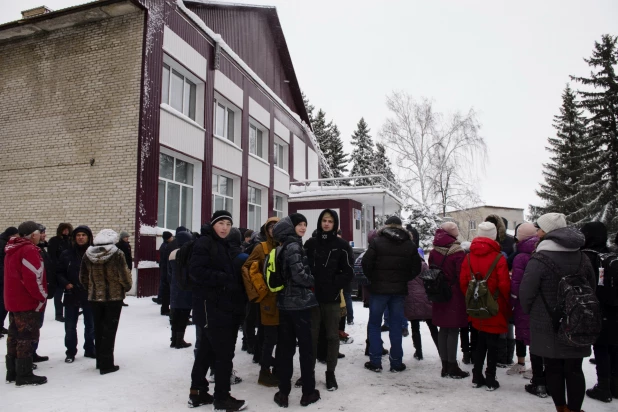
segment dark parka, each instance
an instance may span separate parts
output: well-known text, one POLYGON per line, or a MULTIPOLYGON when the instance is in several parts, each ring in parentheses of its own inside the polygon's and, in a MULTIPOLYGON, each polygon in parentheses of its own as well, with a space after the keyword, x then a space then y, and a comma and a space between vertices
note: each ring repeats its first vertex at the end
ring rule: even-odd
POLYGON ((387 225, 378 231, 376 237, 371 241, 362 261, 363 273, 371 283, 369 287, 372 294, 398 295, 408 295, 408 282, 417 277, 421 269, 421 258, 409 232, 399 225, 387 225))
POLYGON ((201 227, 201 236, 195 242, 189 265, 189 272, 193 285, 193 318, 196 325, 210 328, 237 327, 242 323, 244 319, 246 296, 240 273, 235 273, 231 247, 226 240, 219 237, 209 223, 201 227))
POLYGON ((596 288, 594 271, 586 255, 578 251, 584 244, 584 235, 574 228, 563 228, 554 230, 547 234, 538 245, 536 250, 526 267, 519 291, 519 298, 523 312, 530 314, 530 329, 531 339, 530 352, 538 356, 557 359, 580 358, 590 356, 591 352, 590 347, 580 348, 566 345, 557 340, 557 336, 553 331, 551 318, 540 296, 540 292, 542 291, 550 308, 556 307, 559 280, 565 275, 575 273, 584 259, 581 275, 585 276, 592 288, 596 288), (559 273, 554 273, 543 263, 534 257, 538 254, 542 254, 553 261, 557 268, 559 273))
POLYGON ((296 234, 295 227, 288 215, 277 223, 273 229, 273 236, 275 240, 281 244, 288 242, 286 246, 282 249, 283 270, 285 282, 285 288, 277 294, 277 304, 280 310, 305 310, 319 305, 312 290, 315 283, 309 267, 308 260, 302 245, 302 238, 296 234))
POLYGON ((353 250, 347 241, 337 236, 337 232, 339 228, 339 217, 335 210, 325 209, 318 218, 318 228, 314 236, 307 241, 304 246, 312 274, 315 280, 315 295, 319 303, 340 303, 341 299, 340 291, 349 285, 354 276, 353 268, 354 262, 353 250), (321 225, 322 219, 327 212, 333 217, 334 223, 333 229, 328 232, 323 231, 321 225))
POLYGON ((10 237, 4 232, 0 234, 0 284, 4 284, 4 268, 5 252, 5 248, 8 242, 10 237))
POLYGON ((130 243, 120 239, 115 245, 116 247, 124 253, 126 263, 129 270, 132 270, 133 263, 132 254, 130 243))
POLYGON ((40 252, 41 257, 43 260, 47 276, 47 286, 48 294, 47 299, 53 299, 56 289, 57 285, 57 281, 55 271, 55 264, 51 259, 49 254, 47 250, 48 242, 40 242, 38 245, 40 252))
MULTIPOLYGON (((167 263, 167 277, 170 287, 170 308, 175 309, 192 309, 192 291, 182 287, 181 284, 186 284, 186 278, 189 267, 185 264, 183 267, 177 260, 177 255, 181 247, 185 244, 193 240, 193 235, 189 232, 179 232, 176 237, 178 248, 172 251, 164 258, 167 263)), ((164 260, 161 257, 161 262, 164 260)))
POLYGON ((56 236, 52 237, 48 242, 48 246, 47 250, 50 257, 53 263, 56 264, 59 259, 61 254, 66 250, 71 249, 72 245, 71 239, 72 241, 73 228, 71 224, 65 223, 61 223, 58 227, 56 232, 56 236), (69 230, 69 235, 62 235, 63 231, 67 229, 69 230))
POLYGON ((79 275, 83 256, 88 248, 93 245, 93 236, 91 230, 86 226, 78 226, 71 234, 73 241, 73 245, 68 249, 63 251, 55 267, 58 286, 64 291, 64 295, 63 302, 64 306, 89 306, 87 292, 81 285, 79 275), (89 241, 82 249, 75 243, 75 235, 80 232, 86 233, 88 237, 89 241), (67 290, 65 286, 72 283, 73 289, 67 290))

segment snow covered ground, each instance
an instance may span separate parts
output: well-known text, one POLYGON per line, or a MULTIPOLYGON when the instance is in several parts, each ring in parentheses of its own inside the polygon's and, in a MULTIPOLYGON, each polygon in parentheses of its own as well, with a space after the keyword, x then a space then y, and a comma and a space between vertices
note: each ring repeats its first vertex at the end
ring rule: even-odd
MULTIPOLYGON (((74 364, 64 364, 64 325, 53 320, 53 305, 48 305, 45 324, 41 332, 39 354, 50 356, 50 361, 39 364, 37 373, 48 377, 48 383, 39 387, 17 388, 13 385, 0 385, 0 397, 3 411, 178 411, 187 406, 193 357, 192 348, 179 350, 169 348, 169 326, 167 318, 159 315, 159 307, 150 300, 129 297, 125 301, 131 306, 123 308, 116 344, 116 363, 122 368, 118 372, 101 377, 95 369, 95 360, 83 358, 83 323, 77 328, 80 339, 78 355, 74 364)), ((347 355, 337 366, 338 392, 325 391, 325 365, 318 364, 316 368, 317 386, 323 398, 316 404, 303 409, 299 404, 301 393, 300 389, 292 388, 289 410, 306 410, 370 412, 385 410, 482 412, 487 411, 555 411, 551 398, 541 399, 526 393, 523 385, 527 383, 523 378, 507 376, 504 369, 498 371, 501 388, 494 392, 471 388, 471 377, 460 381, 440 378, 440 365, 436 349, 425 326, 421 325, 425 360, 418 362, 412 356, 414 351, 410 337, 404 339, 404 361, 408 367, 407 371, 398 374, 386 372, 378 374, 364 370, 364 343, 368 310, 363 308, 361 302, 355 302, 355 324, 346 330, 355 338, 355 343, 341 346, 341 352, 347 355)), ((249 355, 241 350, 239 337, 234 366, 244 381, 232 387, 232 395, 239 399, 247 399, 249 411, 272 411, 278 409, 272 400, 277 389, 257 385, 259 366, 252 363, 249 355)), ((606 404, 586 398, 583 408, 587 411, 607 412, 616 410, 616 401, 606 404)), ((594 367, 585 359, 584 368, 588 388, 596 382, 594 367)), ((187 328, 186 341, 195 342, 194 326, 187 328)), ((6 355, 6 338, 0 341, 0 355, 6 355)), ((301 374, 296 361, 294 380, 301 374)), ((195 410, 211 410, 212 406, 203 406, 195 410)), ((383 337, 388 348, 388 334, 384 332, 383 337)), ((463 369, 471 371, 471 366, 462 365, 463 369)), ((388 359, 384 358, 384 367, 388 368, 388 359)))

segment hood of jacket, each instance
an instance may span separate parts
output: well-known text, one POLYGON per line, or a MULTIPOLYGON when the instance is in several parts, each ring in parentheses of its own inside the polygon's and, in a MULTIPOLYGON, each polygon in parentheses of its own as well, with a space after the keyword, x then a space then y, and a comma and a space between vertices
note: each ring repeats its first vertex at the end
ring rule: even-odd
POLYGON ((535 251, 539 238, 535 236, 534 236, 517 243, 517 252, 520 253, 531 254, 535 251))
POLYGON ((277 223, 276 224, 273 229, 273 236, 276 241, 282 244, 290 237, 294 237, 300 240, 301 238, 296 234, 295 227, 292 221, 289 216, 286 216, 277 223))
POLYGON ((187 243, 192 240, 193 240, 193 236, 191 232, 184 232, 180 231, 182 232, 178 232, 175 238, 177 241, 178 248, 182 247, 185 243, 187 243))
POLYGON ((606 249, 607 245, 608 235, 606 226, 600 222, 590 222, 585 224, 581 227, 581 231, 584 235, 585 239, 584 249, 591 249, 595 250, 602 249, 606 249))
POLYGON ((456 241, 457 239, 452 236, 447 232, 443 229, 440 228, 436 231, 433 243, 434 246, 443 247, 448 247, 456 241))
POLYGON ((387 225, 379 230, 377 233, 378 236, 382 236, 399 243, 407 241, 412 239, 410 233, 406 230, 400 225, 391 224, 393 225, 387 225))
POLYGON ((484 256, 489 254, 500 253, 501 249, 500 245, 497 241, 484 237, 478 237, 473 239, 470 248, 470 252, 475 255, 480 256, 484 256))
POLYGON ((332 240, 333 238, 337 238, 337 233, 339 229, 339 217, 337 212, 331 209, 324 209, 320 214, 318 218, 317 224, 317 228, 315 233, 315 237, 316 237, 318 241, 323 241, 332 240), (333 218, 334 222, 333 229, 327 232, 323 230, 321 226, 321 222, 323 218, 326 213, 330 214, 333 218))
POLYGON ((9 239, 7 244, 5 248, 6 256, 7 258, 17 252, 22 248, 27 247, 30 245, 33 247, 37 247, 28 239, 18 237, 14 237, 9 239))
POLYGON ((97 264, 103 264, 111 258, 119 249, 113 244, 104 245, 90 246, 86 251, 86 256, 92 263, 97 264))
POLYGON ((500 216, 493 214, 491 214, 486 217, 485 221, 493 223, 496 226, 498 239, 495 239, 499 242, 503 242, 505 240, 506 236, 506 228, 503 220, 500 216))
POLYGON ((68 229, 69 231, 69 236, 72 236, 73 231, 73 227, 71 224, 67 223, 60 223, 58 227, 57 226, 56 235, 60 237, 61 237, 64 235, 62 234, 65 229, 68 229))
MULTIPOLYGON (((264 233, 265 241, 266 241, 270 244, 274 244, 275 242, 274 237, 270 235, 266 229, 269 224, 273 222, 275 226, 280 220, 280 218, 276 217, 271 217, 265 222, 264 227, 264 233)), ((262 238, 256 237, 257 239, 261 239, 262 238)), ((252 234, 252 241, 254 239, 252 234)), ((262 233, 258 233, 259 236, 262 233)), ((274 234, 274 229, 273 232, 274 234)), ((255 231, 254 234, 256 233, 255 231)))
POLYGON ((80 225, 73 230, 71 232, 71 237, 73 244, 77 246, 76 241, 76 235, 81 232, 87 234, 89 241, 88 246, 92 246, 93 244, 94 239, 93 238, 93 234, 91 230, 88 226, 84 225, 80 225))
POLYGON ((585 238, 583 233, 572 227, 566 227, 564 228, 556 229, 545 235, 545 236, 537 246, 537 251, 545 250, 548 251, 576 251, 583 247, 585 243, 585 238))

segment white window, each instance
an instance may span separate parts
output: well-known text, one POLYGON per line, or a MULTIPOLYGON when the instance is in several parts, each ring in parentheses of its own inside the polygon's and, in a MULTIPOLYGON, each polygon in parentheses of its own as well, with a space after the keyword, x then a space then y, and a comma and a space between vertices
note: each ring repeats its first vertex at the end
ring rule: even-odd
POLYGON ((274 195, 274 202, 273 211, 275 216, 279 218, 283 218, 284 214, 284 200, 282 196, 274 195))
POLYGON ((229 140, 234 142, 235 138, 235 121, 236 111, 226 102, 221 99, 215 99, 214 105, 215 105, 214 127, 215 135, 229 140))
POLYGON ((274 165, 279 168, 283 170, 287 171, 287 158, 288 146, 280 141, 276 141, 274 144, 274 165))
POLYGON ((231 213, 233 213, 233 179, 221 175, 213 174, 212 181, 212 189, 213 197, 212 199, 213 211, 222 210, 226 210, 231 213))
POLYGON ((162 91, 162 103, 166 104, 193 120, 196 121, 197 86, 177 69, 169 65, 164 63, 163 68, 162 91))
POLYGON ((259 231, 261 224, 261 205, 262 193, 261 189, 259 189, 249 186, 248 191, 248 229, 251 229, 255 231, 259 231))
POLYGON ((263 157, 263 133, 261 129, 254 125, 250 123, 249 140, 249 152, 261 158, 263 157))
POLYGON ((475 220, 470 220, 469 222, 469 226, 470 230, 475 230, 477 229, 477 225, 475 220))
POLYGON ((193 207, 193 187, 194 165, 163 153, 160 155, 159 170, 158 193, 158 226, 164 228, 175 229, 179 226, 192 227, 193 207))

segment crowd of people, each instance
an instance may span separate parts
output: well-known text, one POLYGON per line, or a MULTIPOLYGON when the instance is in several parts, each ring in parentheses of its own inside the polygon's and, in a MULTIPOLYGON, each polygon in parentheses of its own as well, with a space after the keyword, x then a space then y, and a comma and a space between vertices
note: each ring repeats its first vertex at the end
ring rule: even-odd
MULTIPOLYGON (((469 379, 470 373, 459 368, 458 349, 463 363, 473 365, 471 387, 499 390, 498 369, 531 380, 522 389, 541 398, 551 396, 558 412, 581 411, 585 396, 607 403, 618 396, 618 253, 609 246, 607 228, 600 222, 590 222, 578 228, 568 226, 563 214, 547 213, 534 222, 517 225, 514 236, 508 235, 504 218, 491 214, 478 227, 473 242, 462 242, 457 224, 445 221, 436 232, 426 261, 417 230, 396 216, 389 217, 382 228, 368 232, 368 249, 356 258, 348 242, 341 238, 339 216, 333 209, 322 210, 311 238, 302 244, 309 225, 303 214, 269 218, 258 232, 236 228, 230 212, 218 210, 197 234, 179 226, 174 234, 166 231, 159 251, 160 289, 153 301, 161 305, 161 314, 169 317, 171 327, 170 348, 182 349, 192 345, 184 340, 187 324, 197 325, 189 398, 190 408, 213 403, 215 410, 239 411, 248 404, 231 396, 231 385, 242 381, 232 368, 238 334, 242 330, 242 347, 260 368, 257 384, 278 389, 273 399, 279 407, 289 407, 295 352, 299 351, 300 377, 293 385, 302 389, 300 404, 305 407, 321 400, 315 377, 316 360, 326 364, 325 385, 328 392, 340 389, 336 376, 341 344, 353 341, 344 328, 354 322, 349 288, 353 279, 362 287, 364 306, 369 308, 364 369, 380 374, 386 354, 390 373, 406 371, 402 343, 410 322, 416 361, 424 360, 420 324, 426 323, 441 360, 441 378, 469 379), (588 391, 582 369, 583 358, 590 356, 594 348, 598 382, 588 391), (381 334, 387 330, 391 348, 385 349, 381 334), (531 368, 525 366, 528 351, 531 368)), ((119 370, 114 361, 114 342, 125 294, 132 287, 129 233, 103 229, 95 237, 87 226, 59 225, 56 236, 45 242, 45 226, 29 221, 0 234, 0 268, 4 271, 0 321, 9 313, 6 362, 7 380, 19 386, 44 384, 47 378, 33 374, 37 363, 48 359, 36 353, 46 300, 54 299, 56 320, 65 322, 66 363, 74 362, 78 349, 77 322, 81 314, 84 320, 84 357, 94 358, 101 375, 119 370)))

